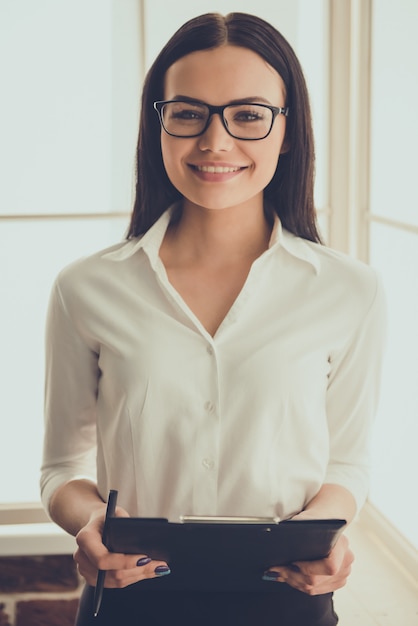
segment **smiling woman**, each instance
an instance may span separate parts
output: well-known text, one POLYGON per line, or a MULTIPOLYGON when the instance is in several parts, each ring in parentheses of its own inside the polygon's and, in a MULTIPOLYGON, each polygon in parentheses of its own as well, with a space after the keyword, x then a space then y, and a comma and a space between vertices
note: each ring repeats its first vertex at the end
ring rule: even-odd
POLYGON ((171 102, 171 109, 176 113, 175 122, 169 117, 170 133, 164 125, 165 132, 161 137, 161 146, 164 166, 171 183, 187 200, 182 209, 187 211, 192 205, 215 209, 219 209, 246 204, 251 212, 263 211, 263 191, 272 179, 276 169, 286 132, 286 116, 273 118, 273 111, 267 107, 260 107, 264 115, 254 117, 254 109, 249 108, 262 102, 278 108, 284 108, 286 101, 286 90, 281 76, 257 54, 250 49, 228 44, 214 49, 197 51, 180 59, 167 70, 164 82, 164 96, 168 101, 179 100, 185 97, 190 101, 210 102, 210 106, 222 107, 216 112, 208 108, 198 132, 176 134, 173 130, 178 128, 178 104, 171 102), (236 104, 224 110, 225 100, 228 105, 247 99, 246 109, 239 111, 248 115, 245 122, 237 115, 236 104), (216 183, 202 186, 201 182, 216 183))
MULTIPOLYGON (((227 15, 207 14, 189 21, 173 35, 150 69, 144 84, 137 154, 138 173, 135 204, 127 240, 72 264, 60 273, 52 289, 48 318, 46 384, 46 427, 41 497, 53 520, 77 537, 76 561, 86 584, 76 625, 135 623, 135 607, 141 607, 143 621, 160 625, 167 622, 252 625, 279 620, 282 626, 335 626, 332 593, 346 583, 354 557, 343 534, 325 559, 283 565, 272 560, 260 574, 261 591, 226 594, 221 581, 214 580, 214 591, 178 588, 169 564, 145 554, 127 555, 110 553, 101 541, 108 490, 119 490, 118 516, 162 517, 173 521, 184 515, 256 516, 305 520, 329 518, 352 520, 367 494, 369 438, 379 376, 384 314, 381 285, 372 269, 320 245, 313 200, 314 153, 309 100, 303 74, 293 49, 278 31, 257 16, 235 13, 227 15), (92 618, 92 596, 99 569, 106 571, 103 613, 92 618), (184 120, 200 124, 185 132, 184 120)), ((218 565, 226 570, 234 566, 226 562, 218 565)))

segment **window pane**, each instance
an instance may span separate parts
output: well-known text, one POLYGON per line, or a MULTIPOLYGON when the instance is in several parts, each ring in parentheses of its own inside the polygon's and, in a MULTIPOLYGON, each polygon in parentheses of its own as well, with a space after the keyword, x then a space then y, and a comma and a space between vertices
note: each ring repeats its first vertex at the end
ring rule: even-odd
POLYGON ((0 284, 2 323, 0 327, 0 378, 2 382, 2 392, 0 396, 0 414, 2 418, 2 441, 7 440, 7 445, 3 445, 0 457, 0 502, 17 501, 39 501, 39 474, 43 429, 44 345, 44 332, 46 312, 52 282, 61 268, 77 258, 105 247, 123 239, 127 226, 127 218, 115 219, 17 221, 0 223, 0 284))
POLYGON ((378 215, 418 225, 418 208, 416 200, 416 181, 418 133, 418 86, 417 75, 418 41, 416 34, 418 19, 418 3, 414 0, 400 0, 395 3, 391 0, 380 0, 373 3, 372 46, 372 55, 371 164, 371 211, 378 215))
POLYGON ((0 187, 0 214, 91 213, 129 210, 131 203, 132 174, 138 121, 140 71, 138 3, 130 1, 114 7, 112 0, 71 0, 60 2, 53 0, 0 0, 0 71, 2 85, 0 128, 0 172, 7 172, 0 187))
POLYGON ((418 235, 377 224, 371 224, 371 264, 379 269, 384 281, 388 303, 388 344, 385 358, 379 410, 375 430, 373 452, 373 475, 371 491, 371 500, 399 529, 406 537, 418 547, 418 510, 415 503, 416 481, 418 474, 418 456, 416 450, 418 438, 418 388, 417 384, 418 362, 418 294, 416 272, 418 265, 418 235))

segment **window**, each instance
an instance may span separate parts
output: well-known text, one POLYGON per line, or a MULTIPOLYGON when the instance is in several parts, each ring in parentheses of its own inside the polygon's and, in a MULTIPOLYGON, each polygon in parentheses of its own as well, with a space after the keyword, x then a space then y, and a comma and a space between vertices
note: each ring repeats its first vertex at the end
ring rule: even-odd
POLYGON ((0 9, 0 58, 2 81, 2 115, 0 119, 0 161, 3 174, 0 190, 0 288, 2 307, 0 334, 0 374, 3 385, 0 402, 3 448, 0 458, 0 475, 11 479, 1 481, 0 503, 39 501, 39 473, 43 426, 43 364, 45 315, 52 282, 61 268, 77 258, 114 243, 124 237, 130 211, 142 68, 139 42, 140 8, 136 0, 120 3, 109 0, 44 0, 37 4, 28 0, 3 0, 0 9))
POLYGON ((418 19, 418 4, 412 0, 401 0, 395 5, 389 0, 378 0, 373 4, 372 37, 370 215, 370 261, 381 273, 387 293, 389 333, 380 404, 375 431, 373 454, 373 477, 370 500, 418 548, 418 512, 415 504, 416 480, 418 473, 418 460, 415 444, 418 438, 418 395, 417 384, 418 362, 418 278, 418 205, 416 199, 416 148, 418 144, 418 84, 416 80, 416 61, 418 57, 418 42, 414 32, 418 19))

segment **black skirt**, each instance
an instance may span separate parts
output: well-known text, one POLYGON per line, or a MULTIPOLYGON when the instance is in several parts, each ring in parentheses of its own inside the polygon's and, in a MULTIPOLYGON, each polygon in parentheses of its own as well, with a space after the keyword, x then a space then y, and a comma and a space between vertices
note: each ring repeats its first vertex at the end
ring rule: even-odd
POLYGON ((93 618, 93 604, 94 588, 86 585, 81 598, 75 626, 312 626, 334 626, 339 622, 333 607, 333 598, 331 593, 317 596, 310 596, 298 591, 283 583, 271 583, 276 588, 271 592, 195 592, 143 589, 140 582, 122 590, 105 589, 99 615, 93 618))

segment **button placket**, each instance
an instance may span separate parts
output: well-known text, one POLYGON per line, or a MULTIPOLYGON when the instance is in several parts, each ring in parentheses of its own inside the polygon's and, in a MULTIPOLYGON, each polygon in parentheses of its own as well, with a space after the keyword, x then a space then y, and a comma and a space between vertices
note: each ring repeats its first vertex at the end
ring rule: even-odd
POLYGON ((193 498, 193 509, 195 514, 215 514, 217 509, 218 491, 218 482, 219 424, 218 401, 219 396, 218 363, 215 347, 208 340, 203 348, 206 352, 206 362, 204 368, 206 374, 198 391, 201 399, 200 408, 196 409, 200 412, 198 429, 196 433, 194 452, 194 465, 195 463, 193 498))

